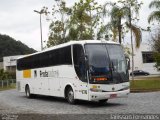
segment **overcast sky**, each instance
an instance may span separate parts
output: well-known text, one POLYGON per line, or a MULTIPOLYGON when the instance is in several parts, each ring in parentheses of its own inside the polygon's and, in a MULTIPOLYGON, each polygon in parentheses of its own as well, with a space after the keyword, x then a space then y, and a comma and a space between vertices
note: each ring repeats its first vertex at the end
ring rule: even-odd
MULTIPOLYGON (((40 50, 40 34, 39 19, 39 15, 36 13, 32 11, 34 10, 42 10, 40 9, 44 6, 46 6, 50 9, 51 9, 53 4, 54 4, 54 0, 0 0, 0 34, 5 34, 10 36, 17 40, 19 40, 27 45, 32 48, 37 49, 35 50, 40 50)), ((148 26, 147 19, 148 16, 151 11, 148 7, 148 4, 152 1, 150 0, 142 0, 144 4, 140 12, 140 21, 138 24, 145 28, 146 27, 148 26)), ((49 22, 46 21, 46 17, 42 15, 43 38, 43 40, 47 40, 48 36, 48 32, 49 22)), ((67 5, 69 6, 73 5, 76 0, 65 0, 67 1, 67 5)), ((144 42, 148 37, 147 38, 148 33, 144 33, 143 36, 144 42)), ((102 1, 99 3, 104 3, 108 1, 106 0, 96 0, 98 1, 102 1)), ((117 0, 113 0, 115 1, 117 0)))

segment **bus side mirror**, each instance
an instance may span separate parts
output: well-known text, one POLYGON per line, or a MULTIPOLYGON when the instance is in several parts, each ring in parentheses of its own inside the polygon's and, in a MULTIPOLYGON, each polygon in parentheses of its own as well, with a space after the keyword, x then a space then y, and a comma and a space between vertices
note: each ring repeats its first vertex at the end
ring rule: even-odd
POLYGON ((127 64, 128 71, 129 69, 130 71, 130 59, 128 55, 125 55, 126 60, 127 64))

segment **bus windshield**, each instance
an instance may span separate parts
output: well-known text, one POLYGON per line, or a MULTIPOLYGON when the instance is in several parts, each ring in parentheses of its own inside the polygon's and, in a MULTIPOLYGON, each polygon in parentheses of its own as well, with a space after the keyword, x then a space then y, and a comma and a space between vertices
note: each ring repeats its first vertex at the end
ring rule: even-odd
POLYGON ((89 71, 90 83, 100 84, 100 83, 104 84, 105 83, 120 83, 128 81, 128 72, 126 64, 126 62, 125 58, 124 53, 121 46, 120 45, 112 44, 86 44, 85 47, 87 56, 88 56, 89 67, 89 71))

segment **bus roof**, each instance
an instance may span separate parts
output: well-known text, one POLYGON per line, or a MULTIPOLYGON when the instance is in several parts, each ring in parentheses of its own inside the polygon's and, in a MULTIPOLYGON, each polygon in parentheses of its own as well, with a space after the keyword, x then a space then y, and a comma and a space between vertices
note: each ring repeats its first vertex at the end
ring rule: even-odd
POLYGON ((17 58, 19 59, 30 56, 45 52, 56 49, 71 45, 76 44, 82 44, 83 45, 89 43, 101 43, 116 44, 120 44, 112 41, 100 40, 79 40, 77 41, 70 41, 66 43, 60 44, 46 49, 42 51, 37 52, 32 54, 25 55, 21 57, 17 58))

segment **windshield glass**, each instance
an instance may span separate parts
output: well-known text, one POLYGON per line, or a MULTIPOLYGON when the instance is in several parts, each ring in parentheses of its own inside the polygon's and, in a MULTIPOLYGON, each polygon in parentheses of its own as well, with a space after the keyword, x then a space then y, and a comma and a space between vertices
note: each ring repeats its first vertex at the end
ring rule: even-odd
POLYGON ((106 49, 105 45, 100 45, 94 44, 96 45, 92 44, 94 45, 86 45, 86 49, 89 59, 89 63, 90 65, 95 67, 100 68, 104 67, 109 66, 109 57, 106 51, 106 49))
POLYGON ((88 55, 89 67, 90 65, 89 70, 90 83, 117 83, 124 82, 128 80, 127 75, 128 74, 127 70, 125 57, 123 53, 122 47, 120 45, 112 44, 86 44, 85 46, 87 57, 88 55))

